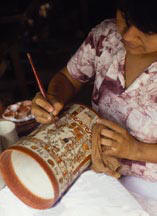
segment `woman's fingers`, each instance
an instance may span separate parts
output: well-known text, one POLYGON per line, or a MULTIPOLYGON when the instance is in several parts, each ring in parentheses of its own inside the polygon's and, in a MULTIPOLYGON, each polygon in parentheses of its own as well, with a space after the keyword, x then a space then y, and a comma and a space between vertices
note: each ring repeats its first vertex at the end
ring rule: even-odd
POLYGON ((36 119, 36 121, 42 124, 47 124, 52 122, 52 120, 48 120, 44 118, 37 116, 36 119))
POLYGON ((41 107, 48 112, 49 112, 49 113, 54 111, 54 109, 52 105, 46 100, 42 98, 37 98, 35 101, 35 103, 41 107))
POLYGON ((40 92, 38 92, 32 101, 32 103, 37 105, 43 108, 44 109, 48 112, 52 112, 54 109, 52 105, 53 104, 49 104, 51 103, 43 97, 40 92))
POLYGON ((108 128, 121 134, 126 133, 126 130, 125 129, 121 127, 117 124, 111 121, 104 119, 98 119, 97 122, 98 123, 102 124, 108 128))
POLYGON ((57 116, 59 112, 63 109, 63 104, 57 100, 56 100, 54 96, 50 95, 47 95, 47 99, 44 98, 41 94, 42 93, 37 93, 35 97, 32 101, 32 109, 31 111, 34 116, 35 116, 37 122, 38 121, 39 123, 43 123, 43 124, 52 122, 53 120, 54 122, 54 116, 57 116))
POLYGON ((63 104, 55 100, 54 99, 53 104, 54 109, 52 113, 54 116, 55 116, 59 114, 59 113, 63 108, 63 104))
POLYGON ((102 144, 100 145, 108 146, 112 146, 113 142, 113 140, 106 138, 101 138, 100 143, 102 144))
POLYGON ((105 138, 101 138, 100 143, 101 141, 102 149, 105 155, 116 156, 117 156, 117 153, 119 148, 119 144, 115 141, 111 139, 105 138))
POLYGON ((103 157, 107 156, 105 155, 112 156, 116 156, 117 158, 118 154, 117 156, 117 152, 116 148, 110 148, 112 149, 108 149, 103 152, 104 156, 103 157))
POLYGON ((54 116, 58 115, 59 112, 63 109, 64 105, 61 101, 57 99, 53 96, 48 94, 47 96, 48 98, 49 103, 50 101, 50 105, 51 103, 53 107, 53 111, 52 112, 54 116))
POLYGON ((33 104, 32 107, 31 113, 34 115, 37 121, 37 122, 42 123, 46 123, 51 122, 52 119, 50 113, 49 113, 46 111, 41 107, 35 104, 33 104))
POLYGON ((120 134, 116 132, 109 129, 105 129, 107 128, 101 130, 101 136, 106 138, 111 139, 120 143, 124 142, 123 141, 123 136, 120 134))

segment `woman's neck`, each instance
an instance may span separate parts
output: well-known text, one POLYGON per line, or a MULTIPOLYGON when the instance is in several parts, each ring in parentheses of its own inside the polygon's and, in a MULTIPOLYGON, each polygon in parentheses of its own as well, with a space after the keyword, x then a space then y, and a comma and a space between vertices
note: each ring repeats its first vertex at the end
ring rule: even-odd
POLYGON ((139 60, 140 61, 144 61, 146 63, 150 63, 150 64, 155 61, 157 61, 157 52, 156 52, 145 54, 138 55, 132 54, 129 52, 127 52, 126 56, 128 56, 130 58, 134 59, 138 61, 139 60))
POLYGON ((150 66, 153 62, 157 61, 157 56, 153 55, 146 56, 134 55, 130 53, 127 52, 126 54, 125 65, 125 81, 126 81, 125 85, 127 89, 143 71, 150 66))

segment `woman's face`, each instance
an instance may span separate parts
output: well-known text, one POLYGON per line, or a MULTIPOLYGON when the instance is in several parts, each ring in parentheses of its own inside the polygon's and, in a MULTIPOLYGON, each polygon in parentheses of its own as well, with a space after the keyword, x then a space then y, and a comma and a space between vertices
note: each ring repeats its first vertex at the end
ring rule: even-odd
POLYGON ((153 54, 157 53, 157 34, 147 34, 142 32, 137 28, 133 25, 128 26, 122 13, 119 9, 117 12, 116 20, 117 18, 117 27, 119 32, 122 36, 123 42, 126 49, 126 50, 132 54, 138 55, 149 54, 153 54))

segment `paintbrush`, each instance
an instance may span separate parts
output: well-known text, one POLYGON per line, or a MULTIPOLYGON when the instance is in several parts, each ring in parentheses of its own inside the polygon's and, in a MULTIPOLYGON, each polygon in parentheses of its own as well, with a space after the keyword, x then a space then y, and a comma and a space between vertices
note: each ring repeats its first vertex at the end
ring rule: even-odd
POLYGON ((47 99, 46 92, 40 78, 39 77, 38 73, 34 65, 31 55, 28 53, 27 52, 27 56, 30 64, 33 72, 36 80, 41 93, 44 98, 47 99))
MULTIPOLYGON (((46 91, 45 90, 42 82, 38 74, 37 69, 36 69, 31 56, 30 53, 27 53, 27 56, 33 72, 38 85, 40 91, 43 97, 48 101, 48 99, 46 95, 46 91)), ((53 121, 54 120, 56 119, 53 114, 54 113, 50 113, 51 117, 53 117, 53 121)))

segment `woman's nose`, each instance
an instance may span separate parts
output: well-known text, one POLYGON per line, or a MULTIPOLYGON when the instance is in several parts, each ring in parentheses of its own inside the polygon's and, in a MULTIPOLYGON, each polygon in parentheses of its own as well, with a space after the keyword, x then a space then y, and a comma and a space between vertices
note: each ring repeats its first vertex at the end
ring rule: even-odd
POLYGON ((123 38, 124 40, 129 42, 137 40, 140 36, 140 33, 138 29, 134 26, 129 26, 131 27, 127 28, 125 32, 123 32, 123 38))

